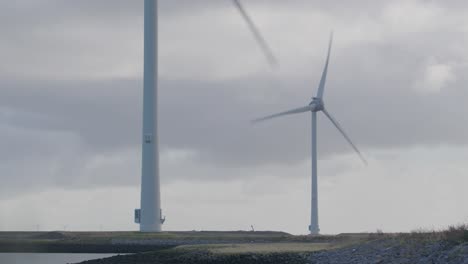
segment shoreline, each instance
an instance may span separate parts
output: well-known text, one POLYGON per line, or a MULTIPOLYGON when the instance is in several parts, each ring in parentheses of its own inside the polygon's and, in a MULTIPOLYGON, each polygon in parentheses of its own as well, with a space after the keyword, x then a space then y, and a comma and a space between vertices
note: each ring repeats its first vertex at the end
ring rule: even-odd
POLYGON ((468 226, 461 226, 438 232, 417 232, 392 234, 374 233, 343 234, 332 236, 296 236, 281 232, 248 232, 244 231, 232 232, 173 232, 151 233, 125 232, 0 232, 0 252, 63 253, 101 253, 124 254, 107 258, 82 262, 83 264, 132 263, 136 264, 151 263, 175 264, 179 263, 208 264, 293 263, 298 264, 331 263, 363 264, 368 263, 468 263, 468 226))

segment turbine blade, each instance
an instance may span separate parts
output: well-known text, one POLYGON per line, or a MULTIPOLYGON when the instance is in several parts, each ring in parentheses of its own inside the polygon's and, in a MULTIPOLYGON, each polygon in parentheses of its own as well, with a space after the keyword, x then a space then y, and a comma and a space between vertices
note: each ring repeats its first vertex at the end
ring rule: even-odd
POLYGON ((327 56, 325 64, 321 78, 318 89, 317 96, 318 98, 322 98, 324 93, 325 86, 328 69, 329 60, 330 56, 333 38, 333 32, 331 32, 330 37, 329 43, 327 56))
POLYGON ((263 121, 278 117, 286 115, 294 114, 299 113, 306 112, 311 110, 311 106, 307 106, 305 107, 298 108, 283 112, 259 118, 252 120, 252 123, 262 122, 263 121))
POLYGON ((251 18, 248 14, 243 6, 240 1, 241 0, 233 0, 233 2, 236 7, 247 24, 255 39, 259 45, 262 51, 266 57, 270 65, 270 66, 275 67, 278 65, 277 60, 271 49, 268 44, 251 18))
POLYGON ((365 165, 367 165, 367 162, 363 155, 361 153, 351 140, 344 131, 342 127, 340 125, 337 120, 334 119, 326 109, 321 110, 324 112, 324 113, 330 120, 341 133, 348 142, 359 156, 365 165))

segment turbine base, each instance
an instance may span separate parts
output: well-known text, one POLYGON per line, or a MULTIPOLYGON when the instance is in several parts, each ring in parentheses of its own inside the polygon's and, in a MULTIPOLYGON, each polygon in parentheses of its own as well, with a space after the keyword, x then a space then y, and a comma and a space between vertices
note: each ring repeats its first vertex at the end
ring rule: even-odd
POLYGON ((314 226, 310 225, 309 226, 310 235, 319 235, 320 229, 319 230, 318 226, 314 226))

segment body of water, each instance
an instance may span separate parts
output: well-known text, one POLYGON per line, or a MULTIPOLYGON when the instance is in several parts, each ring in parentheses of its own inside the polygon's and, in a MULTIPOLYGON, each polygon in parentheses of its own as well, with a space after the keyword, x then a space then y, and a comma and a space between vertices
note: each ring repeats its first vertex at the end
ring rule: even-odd
POLYGON ((77 263, 88 260, 95 259, 104 258, 116 255, 117 254, 70 254, 68 253, 64 254, 46 253, 0 253, 0 263, 3 264, 58 264, 77 263))

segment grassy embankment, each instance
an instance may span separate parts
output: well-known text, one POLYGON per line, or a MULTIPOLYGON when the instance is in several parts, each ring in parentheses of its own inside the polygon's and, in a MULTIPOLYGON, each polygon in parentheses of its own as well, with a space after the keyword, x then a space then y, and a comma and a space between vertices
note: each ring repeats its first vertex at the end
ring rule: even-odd
POLYGON ((382 261, 389 263, 421 259, 434 260, 456 258, 454 263, 464 258, 463 252, 467 248, 468 240, 468 226, 462 225, 457 227, 452 227, 443 231, 426 231, 420 230, 409 233, 384 233, 380 232, 368 234, 343 234, 336 236, 292 236, 282 237, 283 242, 278 241, 266 243, 243 243, 194 245, 183 245, 168 249, 122 256, 117 256, 107 259, 84 262, 88 264, 133 263, 138 264, 155 263, 174 264, 178 263, 207 264, 246 264, 293 263, 300 264, 305 263, 323 263, 320 261, 336 261, 333 263, 376 263, 382 261))
MULTIPOLYGON (((308 236, 295 236, 282 232, 247 232, 243 231, 233 232, 193 232, 173 232, 151 233, 129 232, 0 232, 0 252, 35 252, 58 253, 132 253, 150 251, 171 248, 178 246, 189 245, 195 246, 196 245, 229 244, 234 245, 231 247, 241 250, 249 247, 245 245, 251 244, 264 243, 258 247, 265 251, 268 246, 265 243, 315 242, 313 243, 324 242, 328 243, 333 240, 339 240, 335 237, 329 237, 323 236, 314 238, 313 241, 308 236)), ((224 246, 219 246, 214 250, 229 250, 224 246)))

